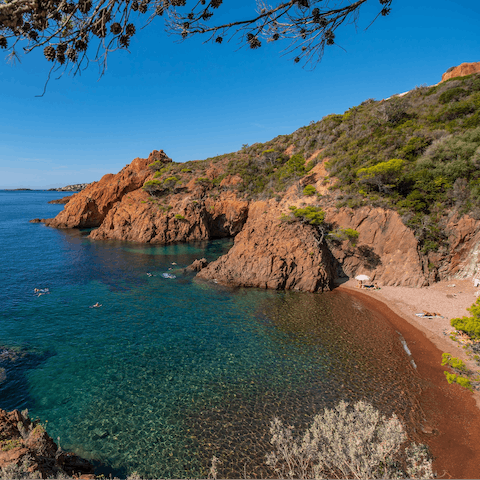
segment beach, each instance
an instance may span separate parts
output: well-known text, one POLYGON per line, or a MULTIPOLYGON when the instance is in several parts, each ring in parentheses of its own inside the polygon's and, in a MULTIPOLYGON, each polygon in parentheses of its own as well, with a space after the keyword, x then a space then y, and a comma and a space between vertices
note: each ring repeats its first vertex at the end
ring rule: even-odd
POLYGON ((351 280, 338 289, 347 292, 365 304, 371 311, 383 316, 404 338, 416 364, 418 373, 424 381, 419 399, 424 416, 424 423, 418 426, 418 433, 422 442, 428 444, 434 457, 434 470, 439 478, 480 478, 480 394, 477 390, 472 393, 456 384, 449 385, 443 372, 450 369, 441 365, 442 353, 446 352, 465 361, 469 369, 479 371, 474 362, 466 354, 462 342, 456 342, 449 338, 449 332, 454 331, 450 324, 450 319, 467 315, 466 309, 476 301, 475 293, 478 289, 474 287, 472 279, 465 279, 440 282, 431 286, 422 288, 394 287, 383 287, 379 290, 356 289, 357 282, 351 280), (427 318, 415 316, 424 311, 438 313, 443 317, 427 318))

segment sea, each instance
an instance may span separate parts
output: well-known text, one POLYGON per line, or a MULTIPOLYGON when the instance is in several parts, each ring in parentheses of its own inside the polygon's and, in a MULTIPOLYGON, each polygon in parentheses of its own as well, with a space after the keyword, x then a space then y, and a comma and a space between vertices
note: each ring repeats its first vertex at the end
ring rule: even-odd
POLYGON ((213 261, 231 248, 233 239, 164 246, 113 241, 90 241, 89 230, 60 230, 28 222, 33 218, 53 218, 64 206, 47 203, 65 193, 42 191, 0 191, 0 409, 28 409, 31 419, 37 419, 60 446, 94 462, 98 472, 122 478, 135 472, 144 478, 207 478, 213 456, 218 458, 219 478, 273 477, 264 460, 272 449, 270 426, 276 416, 299 436, 316 415, 344 400, 350 403, 365 399, 387 415, 395 413, 408 424, 422 385, 402 344, 401 335, 380 315, 370 311, 358 300, 341 291, 319 294, 224 287, 212 282, 199 281, 183 270, 198 257, 213 261))

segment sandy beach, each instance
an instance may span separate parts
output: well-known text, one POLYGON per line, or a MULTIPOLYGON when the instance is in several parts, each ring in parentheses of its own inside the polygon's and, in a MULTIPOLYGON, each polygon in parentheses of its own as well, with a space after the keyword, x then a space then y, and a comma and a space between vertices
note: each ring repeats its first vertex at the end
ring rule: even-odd
POLYGON ((464 360, 470 370, 477 372, 480 368, 466 354, 462 342, 455 342, 448 335, 454 330, 450 325, 450 319, 467 315, 466 309, 476 301, 475 292, 479 289, 474 287, 472 279, 438 282, 431 286, 417 289, 405 287, 383 287, 379 290, 372 291, 357 288, 357 281, 351 280, 338 288, 357 298, 372 311, 386 318, 391 325, 403 335, 411 352, 421 378, 425 380, 425 387, 420 396, 420 402, 425 413, 424 423, 417 428, 422 442, 428 444, 434 456, 434 468, 439 478, 480 478, 480 392, 476 391, 472 393, 456 384, 448 385, 443 372, 449 369, 440 365, 442 353, 447 352, 464 360), (424 311, 440 314, 442 317, 426 318, 415 316, 424 311))

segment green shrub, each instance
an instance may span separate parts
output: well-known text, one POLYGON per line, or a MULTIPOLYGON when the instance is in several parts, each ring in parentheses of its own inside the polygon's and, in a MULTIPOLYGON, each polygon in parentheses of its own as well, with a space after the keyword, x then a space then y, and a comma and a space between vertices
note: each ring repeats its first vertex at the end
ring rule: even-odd
POLYGON ((454 383, 456 381, 457 375, 455 374, 450 373, 446 371, 444 371, 444 374, 446 377, 447 382, 450 384, 454 383))
POLYGON ((175 219, 180 220, 185 220, 185 216, 184 216, 180 214, 176 214, 175 217, 175 219))
POLYGON ((467 368, 465 364, 461 359, 454 357, 447 353, 443 353, 442 356, 442 360, 441 365, 443 366, 448 365, 455 369, 459 371, 466 372, 467 368))
POLYGON ((401 174, 404 168, 404 160, 400 159, 392 159, 385 162, 381 162, 373 166, 362 168, 357 171, 357 176, 361 182, 377 186, 379 191, 383 191, 394 186, 398 181, 401 174))
POLYGON ((473 388, 469 379, 465 378, 466 377, 457 376, 456 381, 458 384, 467 389, 471 391, 473 391, 473 388))
POLYGON ((445 91, 440 95, 438 99, 440 103, 445 104, 450 102, 453 100, 457 100, 462 97, 468 94, 468 93, 464 88, 460 87, 454 87, 445 91))
POLYGON ((462 331, 468 335, 472 338, 476 339, 480 339, 480 299, 479 297, 472 306, 467 309, 472 315, 471 317, 453 318, 450 322, 453 327, 460 331, 462 331))
POLYGON ((316 192, 316 190, 314 186, 312 185, 306 185, 304 189, 303 190, 303 195, 308 196, 313 196, 316 192))
POLYGON ((333 238, 341 241, 348 240, 354 246, 355 246, 355 242, 358 238, 359 236, 359 232, 353 229, 349 228, 339 228, 329 233, 330 237, 334 237, 333 238))
POLYGON ((142 189, 152 195, 159 192, 163 191, 163 182, 160 180, 149 180, 144 183, 142 189))
POLYGON ((183 168, 182 170, 181 168, 181 173, 192 173, 192 170, 189 168, 183 168))
POLYGON ((308 206, 304 208, 298 208, 294 206, 290 206, 289 208, 292 212, 295 217, 300 219, 306 223, 317 226, 323 224, 325 216, 325 212, 323 211, 321 207, 308 206))

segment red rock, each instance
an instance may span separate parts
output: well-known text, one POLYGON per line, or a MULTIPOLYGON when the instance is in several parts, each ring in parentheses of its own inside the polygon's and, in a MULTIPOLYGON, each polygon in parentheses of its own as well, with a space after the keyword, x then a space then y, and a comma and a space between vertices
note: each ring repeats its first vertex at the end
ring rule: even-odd
POLYGON ((314 227, 297 222, 290 224, 280 220, 281 211, 276 206, 274 201, 268 202, 253 202, 250 207, 248 219, 242 231, 236 236, 234 245, 229 252, 200 271, 196 278, 213 280, 224 285, 296 290, 314 292, 330 290, 333 286, 334 268, 325 245, 318 243, 319 236, 314 227))
POLYGON ((64 472, 70 475, 74 473, 81 474, 93 474, 94 468, 92 464, 72 453, 63 453, 38 422, 33 422, 25 415, 17 410, 9 412, 0 409, 0 469, 6 469, 6 471, 15 471, 15 468, 21 468, 26 460, 28 460, 28 472, 37 474, 42 478, 56 478, 58 474, 64 472), (58 460, 63 456, 68 456, 69 461, 63 463, 58 460))
POLYGON ((147 159, 137 158, 115 175, 111 174, 104 175, 100 181, 92 183, 82 191, 76 194, 63 210, 55 218, 45 221, 46 225, 58 228, 87 228, 100 226, 111 208, 127 194, 142 187, 145 181, 152 173, 148 166, 153 160, 172 161, 161 151, 153 151, 147 159))
POLYGON ((64 205, 68 203, 75 195, 71 195, 69 196, 65 196, 59 199, 52 200, 47 203, 51 204, 62 204, 64 205))
POLYGON ((475 73, 480 73, 480 62, 475 62, 471 63, 463 63, 459 66, 453 67, 443 74, 441 82, 445 81, 452 78, 466 76, 475 73))
POLYGON ((367 274, 374 281, 383 285, 420 287, 429 284, 424 272, 422 259, 418 252, 418 243, 412 230, 404 225, 398 213, 380 208, 365 207, 354 210, 345 208, 339 210, 333 209, 326 209, 326 222, 342 228, 351 228, 358 231, 360 235, 354 248, 345 241, 339 245, 331 244, 332 253, 339 263, 339 266, 348 277, 354 277, 359 274, 367 274))

